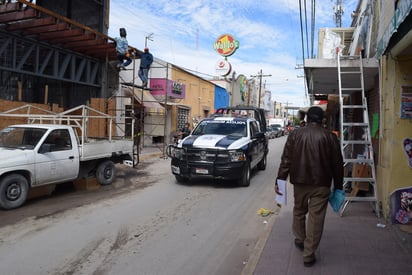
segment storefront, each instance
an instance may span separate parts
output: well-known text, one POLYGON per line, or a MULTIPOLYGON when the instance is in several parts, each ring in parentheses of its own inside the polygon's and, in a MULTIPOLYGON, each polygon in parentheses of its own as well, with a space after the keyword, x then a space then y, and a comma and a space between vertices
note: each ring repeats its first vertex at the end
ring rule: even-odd
POLYGON ((381 20, 385 27, 378 39, 377 48, 377 55, 380 60, 380 88, 381 110, 379 140, 380 156, 377 167, 380 191, 382 202, 382 209, 385 216, 390 217, 393 223, 412 224, 412 184, 411 180, 412 174, 412 65, 412 32, 410 27, 412 23, 412 1, 399 1, 392 17, 387 14, 381 20))

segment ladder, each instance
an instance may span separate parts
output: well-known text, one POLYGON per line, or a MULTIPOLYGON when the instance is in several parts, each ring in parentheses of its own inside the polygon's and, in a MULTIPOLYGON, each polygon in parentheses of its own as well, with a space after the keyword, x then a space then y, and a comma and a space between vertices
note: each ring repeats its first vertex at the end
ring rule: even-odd
POLYGON ((337 60, 339 95, 339 100, 340 140, 340 145, 342 153, 345 173, 343 187, 346 193, 346 198, 339 212, 341 217, 349 204, 356 201, 363 202, 369 202, 379 219, 380 214, 377 197, 376 175, 372 144, 371 139, 371 133, 368 112, 367 101, 365 96, 363 67, 361 54, 358 56, 342 56, 340 49, 337 49, 337 60), (348 67, 341 67, 341 61, 346 59, 352 65, 348 67), (350 95, 354 94, 358 95, 360 91, 361 102, 350 95))

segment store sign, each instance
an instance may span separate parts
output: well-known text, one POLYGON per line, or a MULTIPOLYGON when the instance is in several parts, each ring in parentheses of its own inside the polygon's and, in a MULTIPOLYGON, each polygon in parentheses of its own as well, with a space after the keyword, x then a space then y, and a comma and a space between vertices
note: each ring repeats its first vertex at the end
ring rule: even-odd
POLYGON ((182 95, 183 87, 184 89, 184 84, 177 82, 172 82, 172 94, 177 95, 182 95))
POLYGON ((185 89, 186 85, 180 82, 164 79, 151 78, 150 82, 151 94, 155 96, 159 96, 164 97, 165 93, 166 95, 172 98, 176 98, 181 99, 185 98, 185 89))
POLYGON ((380 41, 378 42, 377 49, 377 54, 376 52, 377 57, 380 57, 385 51, 393 34, 394 33, 395 33, 400 25, 405 19, 408 16, 412 9, 412 2, 411 0, 407 0, 405 1, 399 1, 398 7, 395 11, 394 15, 391 20, 389 24, 383 34, 380 41))
POLYGON ((239 41, 235 40, 233 36, 228 34, 224 34, 219 37, 214 44, 214 49, 222 56, 226 57, 231 55, 235 53, 239 46, 239 41))
POLYGON ((232 67, 230 63, 226 60, 221 60, 217 62, 215 66, 216 74, 222 76, 226 76, 230 74, 231 72, 232 67))

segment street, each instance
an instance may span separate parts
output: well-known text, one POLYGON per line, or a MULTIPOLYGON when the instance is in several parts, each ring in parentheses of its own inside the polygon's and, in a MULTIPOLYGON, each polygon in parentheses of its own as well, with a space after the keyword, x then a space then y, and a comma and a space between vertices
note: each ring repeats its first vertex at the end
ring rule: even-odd
POLYGON ((251 255, 259 238, 265 229, 267 218, 256 215, 259 208, 275 209, 273 185, 286 136, 270 140, 267 167, 265 171, 255 171, 251 179, 251 185, 246 188, 237 187, 234 183, 209 180, 197 180, 185 185, 177 184, 170 170, 170 159, 154 159, 147 163, 139 164, 136 171, 130 168, 120 171, 118 179, 112 186, 105 186, 96 191, 70 192, 29 201, 21 208, 9 211, 0 210, 0 274, 188 274, 240 274, 251 255))

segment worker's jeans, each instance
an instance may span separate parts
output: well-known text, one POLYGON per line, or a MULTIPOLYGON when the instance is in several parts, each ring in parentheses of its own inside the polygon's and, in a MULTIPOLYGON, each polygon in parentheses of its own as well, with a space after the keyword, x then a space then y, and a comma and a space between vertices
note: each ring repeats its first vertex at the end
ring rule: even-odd
POLYGON ((148 75, 149 69, 144 68, 140 68, 138 72, 138 75, 141 80, 143 84, 143 85, 148 83, 148 75))
POLYGON ((293 232, 298 242, 303 242, 304 244, 303 259, 306 263, 315 259, 315 252, 320 242, 323 230, 325 217, 328 204, 328 199, 330 192, 330 187, 299 184, 294 184, 294 197, 293 220, 293 232), (306 224, 306 214, 308 215, 306 224))

